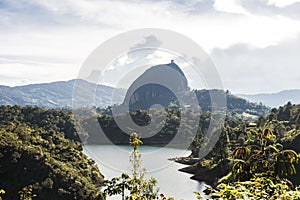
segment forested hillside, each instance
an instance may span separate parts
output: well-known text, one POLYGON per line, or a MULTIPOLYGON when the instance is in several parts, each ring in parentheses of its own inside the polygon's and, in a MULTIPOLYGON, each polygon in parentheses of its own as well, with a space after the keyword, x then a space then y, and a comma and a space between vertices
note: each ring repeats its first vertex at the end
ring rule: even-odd
MULTIPOLYGON (((110 109, 98 109, 98 113, 93 113, 93 116, 87 115, 82 115, 79 121, 82 129, 76 129, 72 113, 68 110, 55 110, 28 106, 24 107, 18 106, 0 106, 0 187, 6 192, 0 197, 7 199, 104 199, 100 190, 104 178, 97 168, 94 162, 83 153, 81 139, 86 138, 84 142, 101 144, 103 142, 99 136, 99 130, 90 129, 89 125, 98 122, 107 137, 115 144, 128 144, 129 135, 123 132, 115 122, 110 109)), ((299 153, 300 135, 300 105, 293 105, 289 103, 277 109, 272 109, 270 114, 264 117, 262 116, 255 122, 244 120, 233 113, 228 112, 224 124, 214 128, 222 130, 219 140, 211 152, 203 160, 197 160, 198 152, 212 119, 211 112, 201 112, 198 130, 195 138, 193 134, 194 129, 192 120, 196 115, 192 110, 181 110, 175 107, 167 107, 166 112, 166 119, 163 119, 162 110, 140 110, 130 113, 130 116, 137 125, 144 126, 152 122, 158 126, 163 125, 162 130, 156 134, 151 130, 141 133, 143 144, 153 144, 166 145, 175 138, 180 124, 185 129, 173 144, 189 141, 192 152, 189 160, 177 160, 193 165, 182 170, 196 175, 192 178, 214 185, 216 181, 230 171, 231 163, 230 159, 235 149, 241 146, 257 146, 261 140, 260 137, 266 128, 272 130, 271 136, 266 135, 266 145, 271 146, 278 143, 282 145, 278 151, 286 149, 292 149, 299 153)), ((295 184, 300 184, 299 176, 291 174, 288 178, 295 184)), ((116 116, 119 120, 128 120, 124 114, 116 116)), ((300 167, 298 163, 295 170, 300 172, 300 167)), ((83 108, 84 112, 90 113, 83 108)))
POLYGON ((93 160, 88 159, 86 155, 83 153, 82 144, 80 143, 73 124, 72 118, 69 112, 56 110, 49 110, 33 107, 7 106, 0 106, 0 188, 6 192, 1 197, 6 200, 17 199, 59 199, 63 200, 70 199, 103 199, 102 195, 99 188, 102 184, 103 178, 93 160))
POLYGON ((196 90, 194 91, 202 111, 204 112, 209 111, 211 111, 212 102, 211 101, 211 95, 215 95, 220 94, 217 96, 224 96, 227 102, 227 110, 232 113, 236 113, 241 114, 246 113, 257 116, 264 115, 269 111, 268 107, 262 104, 254 103, 246 100, 230 93, 230 91, 216 90, 218 89, 210 90, 203 89, 201 90, 196 90))
MULTIPOLYGON (((205 181, 212 185, 217 184, 217 180, 226 175, 230 170, 232 166, 231 158, 237 148, 249 147, 249 151, 258 153, 257 148, 265 135, 266 139, 264 139, 265 146, 271 146, 267 148, 277 147, 273 149, 279 153, 286 149, 291 149, 300 154, 300 105, 292 105, 290 102, 285 105, 278 108, 272 109, 271 113, 265 117, 261 116, 255 123, 242 120, 237 120, 233 118, 227 118, 220 138, 217 144, 213 149, 208 156, 198 162, 194 162, 194 164, 181 170, 183 171, 195 174, 192 178, 200 181, 205 181), (270 130, 272 131, 269 135, 264 130, 270 130)), ((297 175, 293 174, 287 177, 296 185, 300 185, 300 179, 298 173, 297 175)), ((295 171, 300 172, 300 164, 298 163, 295 167, 295 171)), ((192 150, 197 152, 197 147, 192 150)), ((284 170, 292 170, 294 169, 288 168, 284 170)), ((269 158, 271 163, 273 158, 269 158)))

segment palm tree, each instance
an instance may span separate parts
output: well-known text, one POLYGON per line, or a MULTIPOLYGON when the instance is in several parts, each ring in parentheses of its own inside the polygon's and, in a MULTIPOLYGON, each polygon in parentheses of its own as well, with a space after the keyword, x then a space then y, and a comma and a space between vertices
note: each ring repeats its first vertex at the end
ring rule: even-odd
POLYGON ((245 181, 250 180, 250 179, 252 176, 250 164, 250 162, 244 160, 238 159, 234 159, 235 162, 232 168, 232 173, 234 182, 235 181, 245 181))
POLYGON ((241 147, 237 147, 233 152, 233 158, 236 159, 245 159, 250 153, 250 149, 248 147, 244 147, 245 146, 241 147))
POLYGON ((297 173, 296 172, 294 165, 294 163, 298 163, 299 156, 298 155, 295 151, 291 150, 282 150, 284 151, 277 152, 277 153, 273 155, 273 159, 276 161, 274 165, 274 170, 276 175, 281 176, 285 176, 293 174, 297 173))
POLYGON ((233 152, 233 162, 234 162, 231 173, 232 179, 235 181, 243 181, 250 180, 251 177, 256 174, 260 174, 264 176, 276 178, 277 176, 281 177, 297 173, 293 164, 298 162, 299 156, 295 151, 291 150, 280 150, 282 147, 282 145, 277 143, 273 145, 268 144, 268 141, 273 135, 272 129, 266 128, 260 133, 258 133, 258 140, 260 140, 260 147, 255 145, 247 147, 243 146, 241 147, 237 147, 233 152))

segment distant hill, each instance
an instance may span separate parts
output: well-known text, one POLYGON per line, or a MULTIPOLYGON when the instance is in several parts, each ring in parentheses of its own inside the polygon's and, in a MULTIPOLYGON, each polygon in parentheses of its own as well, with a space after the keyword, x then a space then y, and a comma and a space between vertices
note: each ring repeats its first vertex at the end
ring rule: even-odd
POLYGON ((195 90, 196 95, 200 106, 203 112, 204 111, 210 111, 211 109, 211 99, 210 95, 213 94, 219 94, 219 96, 224 96, 226 97, 227 105, 227 110, 231 112, 231 113, 235 113, 242 114, 244 119, 248 118, 250 119, 256 116, 259 116, 264 115, 268 113, 270 109, 266 106, 262 104, 254 103, 243 98, 232 94, 228 91, 226 92, 223 90, 209 90, 204 89, 200 90, 195 90))
MULTIPOLYGON (((22 86, 12 87, 4 86, 0 86, 0 105, 32 105, 41 107, 52 108, 72 108, 72 101, 73 87, 75 83, 79 83, 81 87, 91 88, 92 85, 93 84, 83 80, 78 80, 74 79, 74 80, 54 82, 48 83, 38 84, 34 84, 22 86)), ((114 88, 107 86, 101 85, 97 85, 96 94, 86 92, 81 95, 84 99, 90 99, 86 96, 95 95, 95 105, 98 107, 103 107, 108 106, 112 104, 111 99, 113 91, 117 101, 120 102, 122 101, 125 94, 125 90, 121 89, 116 89, 114 92, 114 88)), ((93 106, 90 101, 82 104, 83 107, 88 106, 93 106)))
POLYGON ((297 89, 293 90, 287 90, 281 91, 277 93, 273 93, 265 94, 264 93, 260 94, 246 95, 248 94, 237 94, 237 96, 239 96, 248 100, 248 101, 260 103, 260 102, 265 105, 272 107, 278 107, 283 105, 290 101, 291 102, 294 104, 300 104, 300 89, 297 89))
MULTIPOLYGON (((174 97, 164 90, 156 85, 145 85, 148 87, 143 87, 137 88, 134 84, 129 88, 138 90, 137 91, 133 90, 132 97, 128 96, 128 91, 125 99, 126 89, 116 89, 112 87, 101 85, 97 85, 95 93, 93 89, 96 85, 83 80, 74 79, 74 80, 29 85, 13 87, 3 86, 0 85, 0 105, 20 105, 22 106, 29 105, 48 108, 72 108, 72 103, 78 106, 75 107, 89 107, 94 106, 102 108, 110 106, 114 104, 121 104, 125 100, 129 101, 138 100, 138 102, 133 102, 134 108, 145 109, 143 106, 149 107, 150 105, 159 104, 166 106, 171 99, 174 97), (80 87, 77 98, 72 97, 73 93, 74 84, 78 87, 80 87), (147 104, 140 106, 139 101, 145 99, 147 104), (114 93, 114 102, 111 100, 114 93), (90 100, 96 100, 93 102, 90 100)), ((211 110, 211 93, 217 93, 227 98, 227 109, 232 112, 240 114, 247 113, 251 115, 250 117, 265 114, 269 109, 263 105, 250 102, 240 97, 233 95, 222 90, 194 90, 200 106, 203 112, 211 110)), ((170 82, 175 82, 174 87, 182 86, 184 92, 189 92, 183 75, 178 77, 183 79, 176 83, 172 78, 170 82)), ((176 65, 171 63, 169 67, 173 67, 177 69, 176 65)), ((162 68, 159 65, 156 70, 162 68)), ((138 78, 135 83, 139 81, 138 78)))

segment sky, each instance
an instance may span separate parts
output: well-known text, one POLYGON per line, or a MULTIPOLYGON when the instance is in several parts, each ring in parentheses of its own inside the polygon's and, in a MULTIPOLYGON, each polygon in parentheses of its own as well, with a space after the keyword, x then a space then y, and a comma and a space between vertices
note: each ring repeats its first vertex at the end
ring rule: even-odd
POLYGON ((107 40, 114 36, 127 31, 143 28, 160 28, 175 31, 188 37, 201 46, 213 61, 225 88, 234 93, 254 94, 259 93, 270 93, 288 89, 300 89, 300 1, 290 0, 151 0, 0 0, 0 85, 13 86, 73 79, 77 77, 84 61, 93 50, 107 40))

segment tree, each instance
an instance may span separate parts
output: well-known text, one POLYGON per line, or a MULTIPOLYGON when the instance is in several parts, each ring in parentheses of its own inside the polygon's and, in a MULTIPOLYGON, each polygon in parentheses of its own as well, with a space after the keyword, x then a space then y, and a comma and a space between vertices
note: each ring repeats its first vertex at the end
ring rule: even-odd
POLYGON ((211 188, 206 191, 212 198, 235 199, 300 199, 300 194, 298 190, 294 190, 291 182, 284 178, 289 175, 297 173, 296 172, 294 164, 298 162, 299 158, 298 154, 294 151, 289 149, 281 150, 282 145, 278 144, 270 144, 270 141, 274 135, 271 129, 265 128, 262 132, 258 133, 257 138, 259 142, 259 146, 253 145, 248 147, 244 146, 236 148, 233 152, 232 159, 233 157, 233 164, 230 173, 219 180, 219 184, 217 187, 217 191, 211 188))
POLYGON ((0 106, 0 188, 5 190, 5 194, 0 194, 3 199, 54 199, 58 200, 71 199, 83 199, 95 200, 104 199, 99 188, 103 181, 103 177, 99 171, 94 161, 88 158, 83 151, 82 144, 75 140, 73 136, 75 136, 74 127, 70 114, 57 110, 48 110, 36 107, 4 106, 0 106))
POLYGON ((5 192, 3 189, 0 189, 0 200, 2 200, 2 197, 1 196, 6 193, 5 192))
POLYGON ((156 179, 152 177, 147 180, 145 170, 141 168, 141 154, 138 150, 139 145, 143 143, 139 138, 137 133, 133 132, 130 136, 129 144, 134 148, 131 154, 130 159, 132 166, 132 177, 124 173, 119 177, 112 178, 111 180, 106 180, 104 183, 105 188, 104 193, 109 196, 121 194, 122 196, 122 200, 149 200, 158 199, 167 200, 171 200, 174 198, 167 198, 162 194, 158 197, 159 188, 155 187, 157 182, 156 179))

